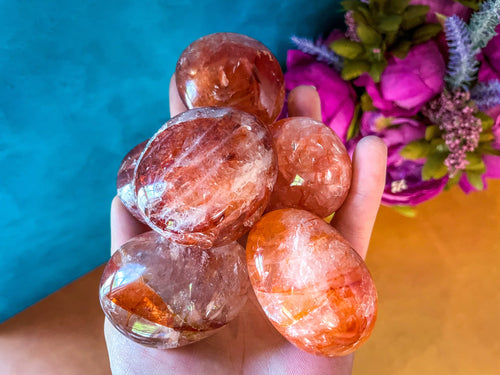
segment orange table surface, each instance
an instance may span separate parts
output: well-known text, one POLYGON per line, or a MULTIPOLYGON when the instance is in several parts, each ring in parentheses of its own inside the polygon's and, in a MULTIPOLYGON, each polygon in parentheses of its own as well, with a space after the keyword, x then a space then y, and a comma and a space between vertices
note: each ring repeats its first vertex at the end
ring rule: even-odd
MULTIPOLYGON (((411 219, 405 218, 388 208, 382 206, 375 226, 367 262, 377 285, 379 294, 379 316, 372 338, 356 353, 353 374, 455 374, 500 374, 500 181, 490 181, 488 190, 467 196, 456 188, 418 207, 418 217, 411 219)), ((102 330, 103 318, 97 299, 97 286, 102 268, 101 267, 0 325, 0 375, 45 374, 110 374, 102 330)))

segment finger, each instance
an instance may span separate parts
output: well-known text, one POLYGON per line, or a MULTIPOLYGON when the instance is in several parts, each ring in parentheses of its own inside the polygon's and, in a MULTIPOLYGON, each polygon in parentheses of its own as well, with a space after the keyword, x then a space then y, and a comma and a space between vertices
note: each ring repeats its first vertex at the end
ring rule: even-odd
POLYGON ((180 113, 181 113, 187 110, 186 106, 185 106, 180 97, 177 89, 175 77, 175 73, 171 78, 170 82, 169 91, 170 116, 173 117, 180 113))
POLYGON ((313 86, 302 85, 295 88, 291 91, 288 97, 288 112, 290 117, 303 116, 310 117, 317 121, 322 121, 321 110, 321 104, 319 94, 313 86))
POLYGON ((354 153, 353 162, 353 175, 350 191, 342 207, 336 212, 332 221, 332 225, 347 239, 363 259, 366 257, 369 241, 384 189, 386 172, 387 148, 382 140, 374 136, 362 138, 357 145, 354 153))
POLYGON ((128 211, 117 196, 113 200, 111 206, 110 220, 111 228, 111 251, 112 253, 118 249, 121 245, 136 235, 143 233, 151 229, 144 224, 135 219, 128 211))

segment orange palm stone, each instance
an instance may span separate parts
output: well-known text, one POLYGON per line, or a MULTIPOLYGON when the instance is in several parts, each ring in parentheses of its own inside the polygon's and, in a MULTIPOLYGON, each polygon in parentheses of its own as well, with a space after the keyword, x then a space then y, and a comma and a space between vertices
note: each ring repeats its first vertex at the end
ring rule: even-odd
POLYGON ((206 107, 188 110, 171 119, 151 138, 139 160, 134 175, 135 190, 138 208, 150 227, 174 242, 208 248, 234 241, 247 232, 260 217, 268 205, 277 172, 276 157, 268 129, 253 115, 231 108, 206 107))
POLYGON ((352 170, 350 158, 342 142, 335 132, 324 124, 307 117, 291 117, 280 120, 270 127, 278 158, 278 177, 271 198, 269 209, 292 208, 304 209, 322 217, 326 217, 338 209, 344 201, 350 188, 352 170))
POLYGON ((176 82, 179 94, 187 108, 207 106, 232 107, 252 114, 259 118, 264 124, 271 124, 279 115, 284 104, 285 94, 284 77, 278 61, 268 48, 258 41, 245 35, 233 33, 217 33, 202 37, 194 42, 185 49, 179 58, 176 68, 176 82))
POLYGON ((368 338, 373 329, 377 312, 377 296, 375 286, 368 270, 362 259, 350 245, 335 229, 320 218, 306 211, 294 209, 283 209, 270 212, 262 217, 250 232, 246 249, 247 263, 250 279, 258 300, 273 325, 283 336, 300 349, 311 353, 330 357, 345 355, 354 351, 368 338))

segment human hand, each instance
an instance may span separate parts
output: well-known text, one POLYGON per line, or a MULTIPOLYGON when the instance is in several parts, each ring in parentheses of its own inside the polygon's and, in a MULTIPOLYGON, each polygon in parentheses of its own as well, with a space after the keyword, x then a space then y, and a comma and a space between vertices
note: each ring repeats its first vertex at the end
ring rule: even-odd
MULTIPOLYGON (((126 338, 121 334, 106 320, 105 325, 105 336, 113 374, 216 374, 351 374, 353 355, 333 358, 319 357, 299 350, 280 335, 266 318, 252 291, 249 294, 249 300, 236 319, 215 335, 191 345, 175 349, 163 350, 145 347, 126 338)), ((357 144, 353 160, 353 178, 350 192, 342 207, 335 214, 332 225, 339 230, 364 259, 384 187, 387 150, 385 144, 377 137, 366 137, 357 144)), ((116 196, 111 206, 111 248, 113 252, 131 238, 150 229, 131 216, 116 196)), ((309 116, 321 122, 321 112, 319 96, 313 87, 299 86, 290 93, 288 108, 290 116, 309 116)), ((170 108, 172 117, 186 110, 177 93, 175 82, 173 77, 170 86, 170 108)))

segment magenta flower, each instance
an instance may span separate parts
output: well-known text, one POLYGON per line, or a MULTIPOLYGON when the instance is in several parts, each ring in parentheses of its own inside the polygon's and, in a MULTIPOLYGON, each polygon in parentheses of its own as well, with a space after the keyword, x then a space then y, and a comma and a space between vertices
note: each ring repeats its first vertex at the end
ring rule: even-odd
POLYGON ((288 91, 300 85, 311 85, 315 87, 319 94, 321 102, 322 114, 322 119, 325 124, 334 130, 344 143, 346 141, 348 129, 353 117, 356 101, 356 95, 352 87, 349 82, 344 81, 336 71, 325 63, 316 61, 312 56, 297 50, 289 50, 287 57, 287 71, 285 74, 285 84, 288 91))
POLYGON ((495 79, 500 81, 500 25, 498 25, 495 30, 497 33, 497 35, 491 39, 487 45, 478 56, 478 59, 481 63, 479 70, 479 81, 486 82, 495 79))
POLYGON ((365 112, 362 117, 360 127, 360 136, 375 135, 381 138, 386 144, 388 148, 388 154, 386 183, 382 199, 382 203, 389 206, 396 205, 414 206, 432 198, 440 193, 446 185, 448 179, 447 177, 437 180, 423 181, 421 175, 425 159, 415 161, 404 159, 400 154, 401 149, 410 142, 424 137, 425 133, 425 125, 415 120, 406 118, 390 118, 384 117, 380 112, 365 112))
POLYGON ((368 74, 364 74, 355 81, 355 85, 364 87, 372 99, 374 106, 380 110, 384 116, 410 117, 415 115, 426 102, 442 91, 444 85, 445 65, 444 60, 435 42, 429 41, 412 48, 405 59, 399 59, 392 56, 388 61, 388 65, 381 77, 380 83, 376 84, 368 74))

